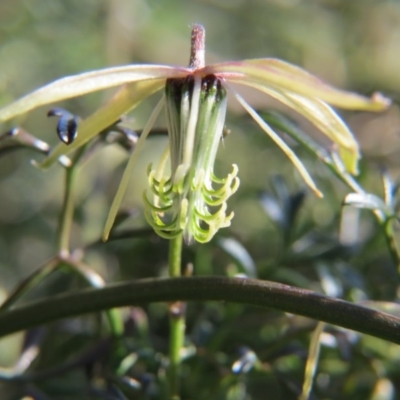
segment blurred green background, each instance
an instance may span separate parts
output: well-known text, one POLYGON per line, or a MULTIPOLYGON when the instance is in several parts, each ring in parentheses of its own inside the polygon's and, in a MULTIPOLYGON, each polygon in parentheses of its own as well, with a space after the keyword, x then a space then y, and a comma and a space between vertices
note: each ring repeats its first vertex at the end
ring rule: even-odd
MULTIPOLYGON (((341 112, 359 140, 364 157, 360 181, 372 192, 382 194, 378 165, 386 165, 395 178, 399 173, 400 117, 397 103, 400 99, 400 0, 221 0, 177 1, 148 0, 0 0, 0 107, 42 85, 63 76, 114 65, 141 63, 188 65, 191 25, 198 22, 206 27, 206 58, 208 63, 262 57, 277 57, 301 66, 333 85, 367 95, 379 90, 394 99, 394 105, 385 113, 375 114, 341 112)), ((220 147, 216 174, 226 174, 232 163, 238 163, 241 187, 228 204, 236 213, 231 228, 221 231, 220 237, 233 237, 247 249, 262 278, 275 280, 323 291, 323 270, 342 289, 336 294, 351 299, 393 300, 397 290, 397 275, 372 216, 362 212, 354 252, 335 253, 339 241, 341 203, 348 190, 333 177, 326 168, 299 148, 297 150, 326 196, 321 201, 308 194, 293 228, 290 244, 294 257, 287 256, 280 229, 262 207, 261 194, 273 190, 272 177, 282 176, 290 192, 300 191, 305 186, 284 155, 250 120, 236 102, 231 102, 227 125, 231 132, 220 147), (356 274, 348 281, 341 275, 356 274)), ((4 294, 55 254, 58 217, 63 194, 63 170, 57 165, 45 173, 33 167, 30 160, 42 157, 26 149, 0 157, 0 284, 4 294)), ((81 170, 76 197, 77 206, 72 242, 74 247, 81 247, 98 239, 128 155, 117 146, 107 146, 90 159, 81 170)), ((95 247, 85 252, 85 261, 110 281, 165 274, 167 246, 164 241, 148 237, 95 247)), ((147 227, 142 212, 142 193, 146 186, 146 167, 151 160, 156 160, 167 141, 162 138, 150 139, 132 178, 130 190, 123 205, 134 213, 124 227, 147 227)), ((240 270, 227 254, 211 245, 186 248, 186 260, 195 261, 195 273, 234 273, 240 270)), ((54 121, 46 118, 47 107, 2 127, 0 133, 17 124, 53 146, 58 142, 54 121)), ((346 381, 341 374, 346 368, 335 354, 337 364, 325 365, 326 375, 335 370, 340 377, 340 388, 347 387, 349 397, 340 397, 338 393, 317 398, 392 399, 396 397, 371 397, 377 375, 368 383, 368 372, 360 378, 366 389, 357 397, 351 389, 359 381, 346 381)), ((110 96, 111 92, 99 93, 57 104, 82 117, 87 116, 110 96)), ((259 110, 274 109, 287 112, 283 107, 253 91, 244 90, 245 97, 259 110)), ((133 129, 142 128, 157 99, 152 98, 131 114, 133 129)), ((323 143, 330 145, 316 130, 298 116, 289 113, 301 127, 323 143)), ((2 364, 11 364, 18 350, 14 342, 13 346, 3 345, 2 364)), ((282 370, 295 368, 300 383, 302 366, 288 363, 282 370)), ((279 335, 279 330, 265 330, 266 342, 279 335)), ((399 364, 400 357, 396 349, 393 364, 383 358, 390 369, 399 364)), ((240 386, 231 399, 261 398, 240 396, 240 386)), ((322 392, 326 380, 323 375, 320 382, 322 392)), ((238 344, 234 339, 228 352, 238 344)), ((281 328, 285 323, 275 321, 281 328)))

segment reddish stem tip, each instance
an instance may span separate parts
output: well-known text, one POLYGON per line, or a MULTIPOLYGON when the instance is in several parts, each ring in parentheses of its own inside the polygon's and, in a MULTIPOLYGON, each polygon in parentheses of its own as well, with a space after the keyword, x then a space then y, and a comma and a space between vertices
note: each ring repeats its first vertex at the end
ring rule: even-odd
POLYGON ((205 57, 204 59, 205 51, 205 30, 203 26, 199 24, 195 24, 192 29, 191 42, 191 52, 190 57, 189 68, 196 69, 201 68, 205 66, 205 57))

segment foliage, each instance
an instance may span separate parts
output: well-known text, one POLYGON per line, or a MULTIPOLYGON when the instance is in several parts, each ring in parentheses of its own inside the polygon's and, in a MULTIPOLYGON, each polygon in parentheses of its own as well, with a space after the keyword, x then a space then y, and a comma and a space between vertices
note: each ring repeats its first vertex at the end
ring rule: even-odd
MULTIPOLYGON (((68 141, 79 118, 89 114, 105 100, 95 94, 56 106, 67 107, 71 114, 53 108, 49 121, 42 118, 49 109, 39 109, 17 124, 25 128, 3 125, 0 140, 0 270, 4 301, 1 307, 0 320, 27 309, 19 324, 31 329, 1 340, 0 394, 2 399, 167 399, 170 382, 168 360, 171 314, 185 315, 186 332, 179 374, 181 399, 264 399, 296 399, 301 395, 303 383, 315 381, 309 399, 390 400, 400 397, 398 336, 387 337, 388 341, 316 321, 290 312, 291 304, 302 310, 301 296, 316 292, 330 297, 312 297, 311 305, 298 314, 315 316, 320 303, 333 301, 323 320, 332 321, 340 299, 400 317, 397 302, 400 259, 396 244, 396 229, 398 205, 397 158, 398 139, 392 133, 398 125, 397 105, 383 115, 345 114, 365 153, 356 178, 346 172, 333 146, 316 138, 314 127, 271 101, 270 108, 250 94, 262 118, 281 134, 302 160, 325 196, 321 201, 306 190, 278 149, 263 136, 250 118, 237 112, 226 121, 230 134, 223 137, 215 174, 225 176, 232 163, 238 163, 241 186, 228 205, 235 213, 231 228, 220 231, 209 244, 184 245, 182 255, 183 275, 201 277, 245 277, 291 285, 282 296, 294 295, 288 306, 265 302, 274 308, 254 307, 262 301, 239 299, 238 303, 210 301, 219 288, 190 293, 179 299, 168 293, 169 304, 137 301, 130 307, 112 308, 90 302, 103 287, 127 296, 142 278, 162 278, 168 274, 168 242, 156 236, 144 220, 142 196, 149 160, 158 160, 166 141, 164 127, 153 128, 126 197, 107 244, 101 241, 102 228, 121 173, 155 102, 141 105, 133 120, 128 117, 109 127, 70 158, 59 158, 60 164, 45 172, 31 166, 30 159, 41 160, 58 144, 57 132, 68 141), (74 307, 97 312, 36 325, 35 319, 44 320, 53 300, 64 316, 74 307), (174 302, 198 296, 199 301, 174 302), (67 295, 57 304, 56 295, 67 295)), ((271 54, 302 65, 329 81, 370 95, 377 88, 398 99, 397 66, 388 54, 396 43, 395 30, 388 22, 400 17, 400 7, 395 1, 303 1, 278 0, 243 2, 203 1, 187 2, 97 1, 6 1, 0 3, 0 100, 2 105, 55 77, 123 62, 167 62, 185 66, 188 50, 181 51, 190 23, 207 21, 209 57, 218 61, 271 54)), ((14 332, 12 324, 1 323, 0 332, 14 332)), ((352 309, 353 321, 342 322, 357 329, 357 316, 352 309)), ((237 287, 230 298, 242 295, 237 287)), ((144 294, 159 300, 155 291, 144 294)), ((274 290, 267 281, 262 290, 274 290)))

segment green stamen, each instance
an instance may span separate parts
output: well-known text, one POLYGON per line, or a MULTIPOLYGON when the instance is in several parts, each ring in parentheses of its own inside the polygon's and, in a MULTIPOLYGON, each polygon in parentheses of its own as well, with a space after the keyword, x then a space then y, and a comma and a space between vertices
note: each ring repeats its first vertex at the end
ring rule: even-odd
POLYGON ((239 183, 237 176, 238 168, 234 164, 232 172, 222 179, 215 176, 213 170, 219 143, 223 133, 227 102, 226 92, 218 78, 213 75, 209 75, 203 78, 196 76, 190 76, 184 79, 168 79, 166 85, 166 110, 170 143, 169 148, 171 163, 171 177, 163 177, 165 162, 164 156, 156 173, 149 167, 148 173, 150 189, 154 196, 153 203, 145 196, 147 220, 160 236, 172 238, 183 232, 186 242, 190 243, 194 240, 201 242, 208 242, 220 228, 229 226, 234 213, 226 215, 227 199, 237 190, 239 183), (213 189, 213 184, 218 184, 217 188, 213 189))

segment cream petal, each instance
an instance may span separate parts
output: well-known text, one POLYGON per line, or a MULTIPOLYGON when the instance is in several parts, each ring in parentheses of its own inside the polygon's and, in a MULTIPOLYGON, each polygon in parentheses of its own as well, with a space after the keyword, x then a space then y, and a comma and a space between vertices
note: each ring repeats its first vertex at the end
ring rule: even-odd
POLYGON ((191 73, 191 71, 185 68, 159 65, 131 65, 127 66, 108 68, 84 73, 59 79, 31 93, 0 109, 0 121, 5 121, 38 107, 63 100, 97 91, 137 81, 162 78, 183 77, 191 73))
POLYGON ((247 82, 273 88, 279 90, 285 90, 302 95, 307 97, 318 98, 328 103, 342 108, 351 109, 375 111, 380 111, 390 106, 391 100, 376 92, 371 98, 365 97, 357 94, 334 88, 313 75, 298 67, 283 61, 272 58, 264 58, 262 59, 253 59, 241 61, 221 63, 208 66, 196 72, 203 74, 214 74, 231 82, 243 83, 247 82))

